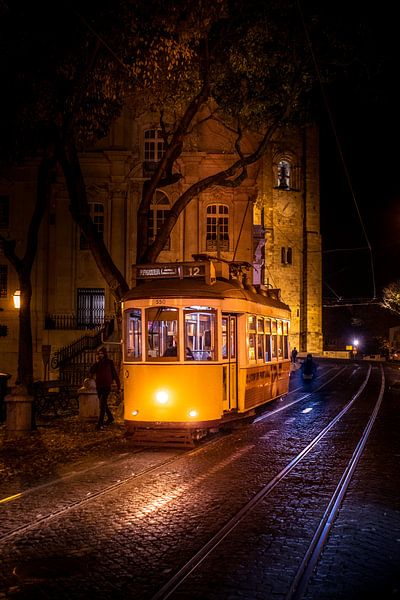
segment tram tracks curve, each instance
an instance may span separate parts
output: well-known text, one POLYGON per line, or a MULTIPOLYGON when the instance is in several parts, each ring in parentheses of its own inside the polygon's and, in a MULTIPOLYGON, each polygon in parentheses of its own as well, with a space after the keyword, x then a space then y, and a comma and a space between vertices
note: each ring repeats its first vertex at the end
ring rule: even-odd
MULTIPOLYGON (((357 391, 335 417, 278 473, 272 478, 217 531, 166 583, 152 596, 150 600, 165 600, 171 597, 217 548, 234 530, 284 479, 315 447, 350 410, 367 386, 372 370, 369 365, 366 377, 357 391)), ((286 595, 284 600, 301 600, 306 589, 309 580, 317 564, 351 479, 353 475, 379 411, 383 397, 385 385, 385 375, 381 365, 380 369, 381 379, 380 390, 371 413, 353 452, 329 501, 302 559, 286 595)))
MULTIPOLYGON (((121 477, 113 483, 88 492, 83 496, 69 500, 60 507, 53 508, 46 513, 41 510, 39 514, 29 517, 29 522, 19 525, 0 535, 0 546, 14 537, 20 536, 56 518, 61 517, 78 508, 112 492, 134 481, 148 476, 180 460, 183 456, 188 457, 195 456, 210 445, 219 442, 221 438, 217 437, 196 448, 176 453, 164 460, 159 461, 126 477, 121 477)), ((67 482, 103 467, 113 465, 117 463, 121 464, 121 456, 124 462, 130 461, 132 457, 146 453, 148 449, 139 448, 131 453, 125 453, 116 458, 101 462, 91 467, 72 472, 54 480, 47 482, 13 495, 0 501, 0 506, 9 502, 22 501, 38 492, 45 492, 51 488, 67 482)), ((275 414, 303 401, 313 394, 321 390, 331 383, 349 367, 343 367, 337 370, 330 376, 331 370, 317 378, 323 380, 315 388, 289 402, 285 401, 283 405, 266 413, 254 419, 253 424, 263 421, 275 414)), ((302 386, 292 390, 285 395, 285 399, 303 390, 302 386)))

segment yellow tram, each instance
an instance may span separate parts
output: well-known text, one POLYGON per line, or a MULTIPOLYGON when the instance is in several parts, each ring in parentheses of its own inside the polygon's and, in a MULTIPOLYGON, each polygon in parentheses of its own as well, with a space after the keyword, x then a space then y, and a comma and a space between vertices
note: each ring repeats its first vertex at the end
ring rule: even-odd
POLYGON ((135 267, 136 286, 129 291, 123 301, 123 347, 124 415, 126 425, 139 442, 154 441, 188 442, 197 439, 233 420, 254 414, 256 408, 288 391, 290 365, 288 336, 290 324, 290 310, 273 292, 244 285, 240 276, 241 264, 209 260, 180 263, 146 265, 135 267))

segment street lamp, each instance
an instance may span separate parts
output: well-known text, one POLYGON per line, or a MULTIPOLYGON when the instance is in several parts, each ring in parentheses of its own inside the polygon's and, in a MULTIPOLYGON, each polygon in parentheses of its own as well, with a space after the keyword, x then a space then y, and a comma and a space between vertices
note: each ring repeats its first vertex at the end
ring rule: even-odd
POLYGON ((20 309, 20 302, 21 298, 20 297, 21 293, 20 290, 16 290, 13 295, 13 298, 14 306, 16 309, 20 309))

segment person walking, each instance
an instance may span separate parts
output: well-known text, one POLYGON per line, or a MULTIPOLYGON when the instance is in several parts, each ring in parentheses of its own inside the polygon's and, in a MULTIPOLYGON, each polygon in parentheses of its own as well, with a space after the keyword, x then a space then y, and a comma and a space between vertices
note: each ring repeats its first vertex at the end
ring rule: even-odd
POLYGON ((291 362, 295 364, 297 360, 297 356, 298 352, 296 347, 293 347, 291 354, 291 362))
POLYGON ((104 428, 104 420, 106 414, 107 416, 107 420, 106 425, 110 425, 114 422, 114 418, 108 405, 108 399, 113 381, 115 381, 119 392, 120 390, 120 381, 113 360, 108 357, 106 348, 102 347, 97 352, 97 359, 95 364, 90 369, 90 376, 96 380, 96 388, 99 400, 99 418, 96 426, 96 430, 100 430, 104 428))
POLYGON ((317 366, 314 360, 311 353, 308 353, 306 358, 303 362, 301 368, 302 372, 302 376, 304 380, 310 380, 314 378, 315 378, 317 370, 317 366))

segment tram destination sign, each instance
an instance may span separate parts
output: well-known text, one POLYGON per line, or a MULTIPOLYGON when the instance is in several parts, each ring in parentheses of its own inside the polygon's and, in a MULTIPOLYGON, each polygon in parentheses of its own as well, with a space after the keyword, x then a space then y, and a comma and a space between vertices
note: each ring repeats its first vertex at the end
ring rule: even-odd
POLYGON ((181 279, 188 278, 201 278, 205 279, 207 283, 213 283, 215 280, 215 270, 213 265, 209 262, 192 262, 190 263, 154 264, 150 265, 136 266, 133 269, 134 278, 142 280, 170 278, 177 278, 181 279))

